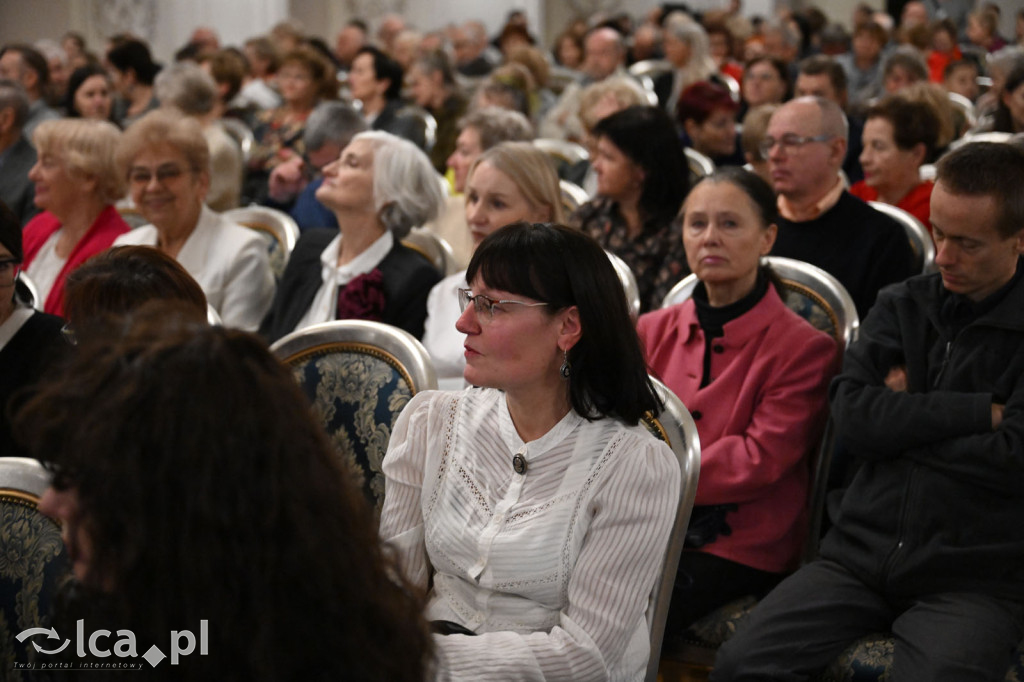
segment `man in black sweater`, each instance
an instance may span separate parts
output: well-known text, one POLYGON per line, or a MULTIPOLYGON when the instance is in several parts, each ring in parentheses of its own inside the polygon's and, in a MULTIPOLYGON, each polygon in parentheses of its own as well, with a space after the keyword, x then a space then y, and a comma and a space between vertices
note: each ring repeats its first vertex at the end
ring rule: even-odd
POLYGON ((777 193, 780 216, 778 236, 771 255, 793 258, 816 265, 836 277, 853 297, 860 319, 864 318, 882 287, 913 275, 913 256, 909 240, 898 223, 845 191, 838 173, 847 151, 847 123, 837 103, 818 97, 801 97, 788 102, 772 115, 761 151, 768 160, 772 182, 777 193))
POLYGON ((870 633, 891 631, 896 645, 886 677, 892 680, 1003 680, 1024 632, 1024 363, 1024 197, 1024 153, 1006 144, 972 143, 941 159, 930 206, 940 273, 919 276, 884 289, 846 355, 843 370, 831 385, 831 406, 837 432, 861 465, 830 517, 834 524, 822 543, 821 556, 784 581, 759 604, 744 627, 720 650, 712 680, 807 680, 830 664, 853 641, 870 633))

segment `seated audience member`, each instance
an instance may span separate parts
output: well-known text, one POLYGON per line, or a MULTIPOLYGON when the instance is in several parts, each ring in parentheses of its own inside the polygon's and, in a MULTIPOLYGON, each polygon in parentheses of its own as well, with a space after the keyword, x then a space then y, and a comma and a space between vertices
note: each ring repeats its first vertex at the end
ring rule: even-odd
POLYGON ((43 211, 26 225, 24 236, 24 268, 38 289, 40 300, 36 302, 46 313, 63 315, 64 283, 68 274, 94 255, 108 248, 117 238, 130 230, 113 205, 123 194, 123 178, 114 159, 121 132, 112 124, 104 121, 84 119, 62 119, 43 122, 35 131, 34 140, 39 156, 29 175, 35 186, 34 204, 43 211))
POLYGON ((338 224, 333 212, 316 199, 315 194, 324 180, 322 173, 324 167, 337 159, 354 135, 367 129, 364 120, 348 103, 336 101, 322 103, 310 114, 303 134, 306 152, 303 157, 294 157, 276 166, 271 173, 269 181, 269 195, 271 202, 282 208, 290 207, 289 212, 301 230, 319 227, 337 228, 338 224))
POLYGON ((404 105, 401 96, 403 77, 402 69, 393 59, 376 47, 366 46, 359 50, 348 76, 348 83, 352 98, 360 102, 362 114, 371 129, 387 132, 412 141, 422 150, 425 146, 424 129, 414 117, 398 113, 404 105))
POLYGON ((216 98, 210 114, 212 118, 218 119, 228 117, 246 121, 248 111, 233 108, 231 103, 235 101, 242 88, 248 69, 248 64, 243 52, 235 47, 209 52, 201 53, 196 60, 199 65, 214 81, 216 92, 216 98))
POLYGON ((423 35, 415 30, 405 29, 395 36, 392 49, 388 55, 398 63, 404 74, 408 73, 420 52, 419 48, 423 35))
POLYGON ((790 86, 788 66, 782 61, 773 57, 761 56, 748 61, 745 67, 742 82, 742 97, 744 105, 747 109, 765 104, 780 104, 788 98, 790 86))
POLYGON ((580 96, 579 116, 584 132, 583 145, 588 150, 589 158, 579 162, 560 171, 560 176, 580 186, 592 197, 597 194, 597 176, 590 161, 597 155, 596 142, 593 131, 599 121, 612 114, 632 106, 644 106, 650 104, 645 90, 630 78, 613 76, 585 87, 580 96))
POLYGON ((24 124, 28 116, 29 104, 23 88, 12 80, 0 79, 0 160, 0 202, 4 203, 23 226, 39 211, 35 205, 33 184, 28 177, 29 170, 35 165, 37 158, 36 150, 24 134, 24 124))
POLYGON ((687 302, 640 316, 638 329, 649 367, 694 413, 701 444, 701 477, 686 547, 681 559, 667 629, 675 635, 712 610, 746 594, 761 597, 797 566, 807 527, 809 455, 814 454, 827 408, 826 390, 838 360, 837 342, 788 309, 779 294, 774 274, 758 260, 770 252, 777 230, 775 197, 769 185, 748 170, 725 168, 694 186, 683 206, 683 238, 689 266, 701 281, 687 302))
POLYGON ((846 72, 848 81, 849 103, 850 108, 855 109, 866 105, 868 101, 880 94, 882 78, 882 52, 888 41, 887 31, 874 21, 855 25, 851 51, 835 57, 846 72))
POLYGON ((677 213, 689 189, 687 165, 672 120, 659 108, 638 106, 622 110, 601 120, 594 129, 597 154, 591 161, 598 178, 598 196, 575 211, 569 221, 595 239, 604 248, 622 258, 630 267, 638 281, 642 312, 659 306, 663 297, 674 284, 688 273, 682 247, 677 213))
MULTIPOLYGON (((466 221, 474 247, 495 230, 514 222, 564 222, 558 178, 547 155, 528 142, 504 142, 481 153, 470 168, 464 199, 466 221)), ((458 291, 469 287, 464 270, 442 280, 431 290, 427 303, 427 317, 423 342, 431 356, 442 389, 460 389, 464 387, 463 372, 466 363, 463 344, 466 338, 454 327, 460 313, 458 291)))
POLYGON ((425 55, 415 60, 408 76, 414 102, 433 116, 437 125, 434 145, 430 152, 430 158, 436 170, 441 173, 445 172, 447 159, 454 150, 458 133, 457 122, 464 115, 468 102, 465 96, 459 92, 450 63, 444 52, 437 51, 425 55))
POLYGON ((491 107, 500 107, 521 113, 532 121, 536 119, 535 113, 538 103, 535 83, 529 69, 518 63, 507 63, 494 69, 478 86, 468 107, 475 110, 491 107))
POLYGON ((832 527, 822 542, 820 557, 783 582, 759 604, 745 624, 720 650, 711 680, 768 679, 810 679, 828 666, 852 641, 870 633, 892 631, 895 641, 890 679, 955 680, 1001 680, 1018 654, 1024 610, 1024 585, 1019 568, 1024 557, 1018 530, 1024 515, 1019 502, 1022 399, 1021 313, 1024 297, 1020 259, 1024 237, 1024 206, 1019 189, 1024 183, 1024 154, 1010 145, 971 142, 941 158, 938 164, 931 211, 939 271, 885 289, 846 355, 843 371, 831 386, 832 412, 838 434, 860 466, 832 513, 832 527))
POLYGON ((154 246, 178 261, 201 286, 209 303, 218 313, 224 325, 254 330, 269 306, 274 293, 274 280, 264 239, 254 231, 231 222, 204 204, 210 182, 209 148, 198 121, 167 110, 159 110, 146 115, 124 133, 117 151, 118 163, 127 179, 132 200, 150 224, 135 229, 119 238, 116 243, 154 246))
POLYGON ((909 101, 899 96, 890 95, 868 108, 863 135, 863 149, 861 160, 866 179, 853 185, 849 190, 851 194, 865 201, 880 201, 903 209, 929 227, 930 200, 933 184, 930 180, 921 181, 919 166, 934 159, 940 124, 938 114, 926 103, 909 101))
POLYGON ((942 84, 948 92, 958 94, 973 102, 978 99, 980 92, 977 79, 980 74, 978 63, 970 58, 949 63, 944 70, 942 84))
POLYGON ((266 35, 246 40, 243 50, 249 66, 247 77, 238 95, 229 105, 231 109, 254 111, 277 109, 282 103, 280 95, 274 88, 275 76, 280 64, 280 56, 273 42, 266 35))
POLYGON ((398 242, 413 228, 436 216, 442 201, 440 185, 427 156, 410 142, 379 130, 357 134, 336 161, 323 168, 325 179, 315 197, 336 214, 340 230, 318 229, 304 231, 291 256, 269 312, 259 330, 272 342, 291 332, 318 323, 338 319, 370 319, 397 326, 419 338, 423 333, 427 295, 442 276, 424 257, 398 242))
POLYGON ((582 65, 583 61, 584 47, 582 37, 577 33, 570 30, 566 30, 556 38, 554 47, 552 53, 555 63, 562 67, 573 70, 578 70, 582 65))
POLYGON ((833 101, 844 111, 848 125, 848 148, 842 168, 851 184, 863 179, 863 171, 859 159, 862 150, 863 122, 860 112, 853 114, 847 111, 848 103, 848 83, 845 71, 837 61, 824 55, 816 55, 803 60, 799 63, 795 89, 795 97, 812 96, 821 97, 833 101))
POLYGON ((109 74, 104 68, 98 65, 87 65, 74 70, 68 80, 66 96, 64 102, 64 110, 69 118, 88 118, 106 121, 113 121, 113 89, 109 74))
POLYGON ((626 49, 623 37, 618 31, 607 27, 597 27, 588 33, 584 41, 584 61, 581 67, 583 76, 580 81, 571 83, 564 89, 557 102, 540 123, 539 133, 542 138, 566 139, 578 142, 583 139, 584 132, 579 117, 579 99, 583 88, 593 83, 602 81, 613 75, 628 77, 623 66, 626 54, 626 49))
POLYGON ((283 104, 278 108, 257 113, 253 130, 256 141, 248 162, 249 176, 246 185, 246 193, 250 199, 262 200, 265 196, 267 181, 270 173, 276 165, 295 157, 301 157, 305 150, 302 138, 307 118, 321 98, 332 97, 336 94, 335 76, 331 66, 315 49, 302 47, 286 54, 276 75, 283 104))
POLYGON ((739 107, 725 87, 708 81, 700 81, 689 86, 681 93, 675 115, 683 130, 682 144, 711 158, 715 165, 743 165, 743 157, 738 149, 735 116, 739 107))
POLYGON ((668 15, 663 24, 663 40, 665 57, 673 69, 655 78, 654 89, 658 97, 658 103, 671 116, 675 116, 680 97, 686 89, 696 83, 708 80, 711 75, 717 72, 717 67, 710 56, 708 36, 703 27, 684 12, 676 11, 668 15))
POLYGON ((489 107, 481 109, 472 110, 458 122, 459 133, 457 137, 455 149, 446 161, 451 174, 454 194, 445 198, 445 202, 437 219, 430 222, 424 227, 446 241, 452 248, 455 262, 461 267, 467 265, 475 246, 466 221, 464 191, 469 169, 481 153, 501 142, 508 141, 530 141, 534 139, 534 130, 528 119, 520 113, 497 107, 489 107))
POLYGON ((725 17, 721 16, 710 18, 706 14, 703 24, 708 36, 709 46, 709 55, 716 66, 716 72, 733 78, 738 85, 742 80, 743 66, 734 59, 734 51, 735 37, 725 17))
POLYGON ((991 129, 995 131, 1013 133, 1019 133, 1024 132, 1024 67, 1019 67, 1009 74, 1006 79, 1002 94, 999 99, 991 129))
POLYGON ((970 45, 980 49, 985 53, 995 53, 1007 45, 1006 41, 998 34, 999 13, 988 7, 981 7, 970 12, 967 17, 967 27, 965 33, 970 45))
POLYGON ((767 128, 771 117, 780 105, 762 105, 750 109, 742 121, 741 145, 746 162, 745 167, 756 174, 771 185, 771 176, 766 154, 761 152, 761 143, 767 132, 767 128))
POLYGON ((464 311, 456 324, 466 336, 466 381, 476 387, 460 392, 423 392, 415 396, 398 418, 383 465, 387 489, 379 533, 394 551, 404 576, 428 594, 427 619, 432 621, 441 679, 640 680, 647 665, 649 633, 644 615, 668 539, 679 495, 679 465, 664 442, 656 440, 637 422, 644 413, 659 408, 629 316, 623 289, 606 254, 587 236, 558 225, 517 223, 493 232, 478 246, 466 275, 471 287, 459 293, 464 311))
POLYGON ((133 39, 121 43, 108 50, 107 57, 113 73, 114 87, 121 98, 113 116, 122 128, 126 128, 132 123, 159 106, 153 90, 154 80, 161 66, 153 61, 148 47, 145 43, 133 39))
POLYGON ((455 61, 455 67, 461 75, 471 77, 479 77, 486 76, 493 70, 494 66, 485 54, 488 43, 486 29, 480 21, 468 21, 453 30, 452 43, 455 61))
MULTIPOLYGON (((306 678, 422 680, 429 653, 429 638, 414 591, 401 582, 375 535, 372 514, 331 447, 288 369, 272 356, 258 336, 209 324, 193 308, 158 303, 141 310, 108 336, 83 339, 63 372, 46 383, 19 416, 19 432, 55 474, 38 507, 60 522, 73 574, 54 611, 57 628, 74 632, 75 622, 128 629, 141 652, 166 646, 169 631, 184 627, 202 637, 203 646, 147 674, 151 680, 224 680, 297 677, 306 678)), ((65 660, 83 662, 68 646, 65 660)))
POLYGON ((4 456, 27 456, 26 452, 15 442, 12 434, 10 416, 26 397, 22 390, 35 382, 64 346, 61 332, 64 322, 61 318, 35 310, 23 295, 18 277, 23 258, 22 228, 16 216, 0 202, 0 453, 4 456))
POLYGON ((942 86, 929 82, 921 81, 909 86, 899 92, 899 96, 909 101, 922 103, 930 106, 939 118, 939 132, 936 142, 934 159, 944 154, 952 142, 958 139, 968 131, 968 123, 963 109, 955 106, 942 86))
POLYGON ((361 19, 353 19, 348 21, 336 36, 333 54, 339 68, 346 71, 350 69, 352 62, 360 49, 367 43, 367 26, 361 19))
POLYGON ((22 127, 27 139, 32 140, 35 128, 44 121, 60 118, 60 114, 46 103, 46 98, 49 82, 49 69, 45 57, 34 48, 25 44, 10 44, 0 49, 0 78, 13 81, 21 85, 27 95, 29 103, 28 112, 22 127))
POLYGON ((849 194, 844 188, 839 172, 846 150, 846 124, 841 111, 835 103, 823 98, 801 97, 782 105, 772 116, 760 151, 767 156, 774 189, 779 196, 779 232, 771 254, 806 261, 823 269, 837 278, 855 301, 859 317, 863 319, 880 289, 887 284, 901 281, 912 275, 912 252, 907 238, 898 223, 849 194))
POLYGON ((95 256, 68 276, 65 289, 65 317, 68 321, 65 333, 75 345, 108 335, 115 336, 127 317, 151 301, 176 301, 191 311, 191 315, 198 323, 208 319, 208 305, 201 287, 175 259, 152 246, 115 246, 95 256))
POLYGON ((951 20, 946 18, 935 21, 931 26, 931 41, 930 48, 926 54, 926 60, 928 65, 930 82, 943 83, 945 71, 949 64, 963 60, 963 55, 957 44, 958 38, 956 27, 951 20))
POLYGON ((223 211, 238 207, 241 193, 243 162, 240 148, 219 123, 219 113, 217 87, 213 79, 203 68, 192 62, 178 62, 167 67, 157 76, 154 83, 156 96, 163 105, 174 107, 199 122, 209 149, 210 169, 210 183, 205 202, 213 211, 223 211))
POLYGON ((896 48, 885 58, 882 77, 882 90, 888 94, 894 94, 916 83, 928 81, 928 73, 926 64, 918 51, 913 48, 896 48))
POLYGON ((535 119, 542 120, 557 102, 558 96, 549 88, 551 68, 546 54, 537 48, 529 45, 521 45, 511 49, 507 60, 509 64, 516 64, 524 67, 528 70, 534 85, 532 93, 533 101, 533 115, 535 119))

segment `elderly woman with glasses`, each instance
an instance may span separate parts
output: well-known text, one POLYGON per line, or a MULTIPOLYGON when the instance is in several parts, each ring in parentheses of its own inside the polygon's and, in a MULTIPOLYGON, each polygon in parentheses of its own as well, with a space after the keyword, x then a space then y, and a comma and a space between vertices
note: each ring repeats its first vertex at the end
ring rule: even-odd
POLYGON ((130 229, 112 204, 122 195, 123 180, 115 162, 115 150, 121 133, 114 125, 103 121, 84 119, 61 119, 41 123, 32 136, 38 153, 38 160, 28 173, 35 186, 35 205, 44 210, 26 225, 24 235, 24 268, 37 287, 40 300, 36 302, 46 313, 63 315, 64 282, 69 272, 111 245, 117 237, 130 229))
POLYGON ((382 131, 368 131, 355 135, 337 160, 324 167, 324 182, 316 192, 316 198, 335 213, 340 230, 314 229, 304 232, 296 245, 271 308, 259 331, 271 341, 308 326, 337 319, 362 319, 380 321, 401 328, 419 338, 423 335, 427 296, 441 276, 431 263, 419 254, 399 242, 413 227, 437 216, 442 202, 441 184, 427 156, 411 142, 382 131))
POLYGON ((209 303, 218 313, 224 325, 255 331, 274 295, 274 280, 264 239, 254 231, 230 222, 204 204, 210 186, 209 149, 200 124, 196 120, 168 110, 159 110, 146 115, 125 132, 117 151, 118 162, 127 177, 132 200, 150 224, 133 230, 116 241, 118 245, 143 245, 155 247, 177 260, 201 286, 209 303))
POLYGON ((398 418, 383 465, 387 490, 379 533, 391 545, 404 576, 427 594, 427 617, 433 624, 439 677, 452 679, 641 680, 649 657, 649 635, 645 613, 667 542, 679 496, 679 465, 669 449, 637 422, 646 411, 660 409, 630 320, 623 289, 606 254, 590 237, 559 225, 516 223, 493 232, 480 243, 466 271, 469 287, 459 294, 463 311, 455 326, 465 335, 466 381, 475 387, 458 392, 428 391, 416 395, 398 418))

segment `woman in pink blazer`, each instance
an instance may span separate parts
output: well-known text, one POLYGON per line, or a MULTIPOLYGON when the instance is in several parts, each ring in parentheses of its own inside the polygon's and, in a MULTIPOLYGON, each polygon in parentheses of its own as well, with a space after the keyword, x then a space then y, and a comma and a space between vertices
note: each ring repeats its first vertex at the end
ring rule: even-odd
POLYGON ((641 316, 638 327, 652 372, 683 400, 696 422, 702 448, 701 472, 694 513, 673 596, 667 633, 680 632, 695 620, 731 600, 747 594, 763 595, 796 566, 805 535, 809 469, 807 457, 818 443, 827 406, 826 387, 836 368, 837 343, 788 309, 778 294, 773 275, 759 260, 771 250, 776 234, 776 200, 770 188, 758 175, 729 167, 702 181, 689 195, 683 207, 683 239, 689 266, 700 281, 689 301, 641 316))

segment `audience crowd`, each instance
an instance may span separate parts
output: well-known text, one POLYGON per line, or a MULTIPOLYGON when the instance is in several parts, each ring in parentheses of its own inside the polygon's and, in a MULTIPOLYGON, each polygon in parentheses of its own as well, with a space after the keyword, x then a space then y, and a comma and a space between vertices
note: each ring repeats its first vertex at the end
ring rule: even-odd
POLYGON ((840 23, 812 7, 761 17, 667 3, 640 17, 608 12, 573 20, 545 47, 518 10, 491 36, 482 22, 412 27, 396 14, 348 21, 329 44, 289 19, 237 46, 222 46, 214 28, 202 27, 164 64, 138 35, 114 34, 101 49, 77 35, 0 47, 0 456, 36 456, 54 473, 41 509, 63 523, 76 583, 57 608, 58 621, 79 612, 127 619, 152 635, 212 603, 224 619, 260 620, 257 654, 220 631, 221 654, 195 673, 241 678, 222 657, 237 651, 246 676, 286 675, 286 646, 302 650, 311 677, 319 654, 293 627, 306 608, 315 624, 342 616, 407 639, 406 657, 346 627, 324 628, 346 640, 331 670, 354 679, 642 679, 647 663, 647 603, 681 487, 672 455, 637 423, 663 406, 652 376, 685 403, 703 448, 700 479, 667 624, 666 651, 693 635, 692 627, 738 597, 758 598, 747 627, 723 647, 711 679, 810 679, 861 635, 887 631, 896 639, 892 679, 1000 680, 1024 634, 1024 545, 1012 532, 1024 518, 1024 401, 1021 376, 1024 210, 1024 9, 1016 14, 1016 35, 999 35, 1000 8, 993 3, 908 0, 894 16, 861 3, 840 23), (423 342, 446 391, 415 397, 399 417, 383 465, 387 488, 382 518, 374 521, 323 437, 265 346, 309 326, 345 318, 397 326, 423 342), (831 338, 799 316, 766 256, 799 260, 848 296, 859 337, 831 338), (282 587, 273 573, 291 567, 312 577, 294 605, 238 609, 218 591, 214 573, 254 575, 238 581, 237 598, 251 603, 282 587), (835 467, 821 556, 807 557, 812 475, 823 438, 835 467), (291 248, 232 216, 246 207, 298 227, 291 248), (246 542, 214 553, 210 570, 193 571, 191 556, 255 515, 246 542), (201 479, 198 503, 172 508, 190 465, 201 479), (218 440, 210 424, 237 418, 244 440, 218 440), (192 437, 182 404, 214 414, 192 437), (422 239, 446 255, 444 264, 425 256, 422 239), (162 595, 149 611, 138 607, 149 589, 162 595), (185 520, 178 530, 160 520, 172 512, 185 520), (639 293, 639 320, 624 297, 639 293), (331 577, 330 559, 352 565, 331 577))

